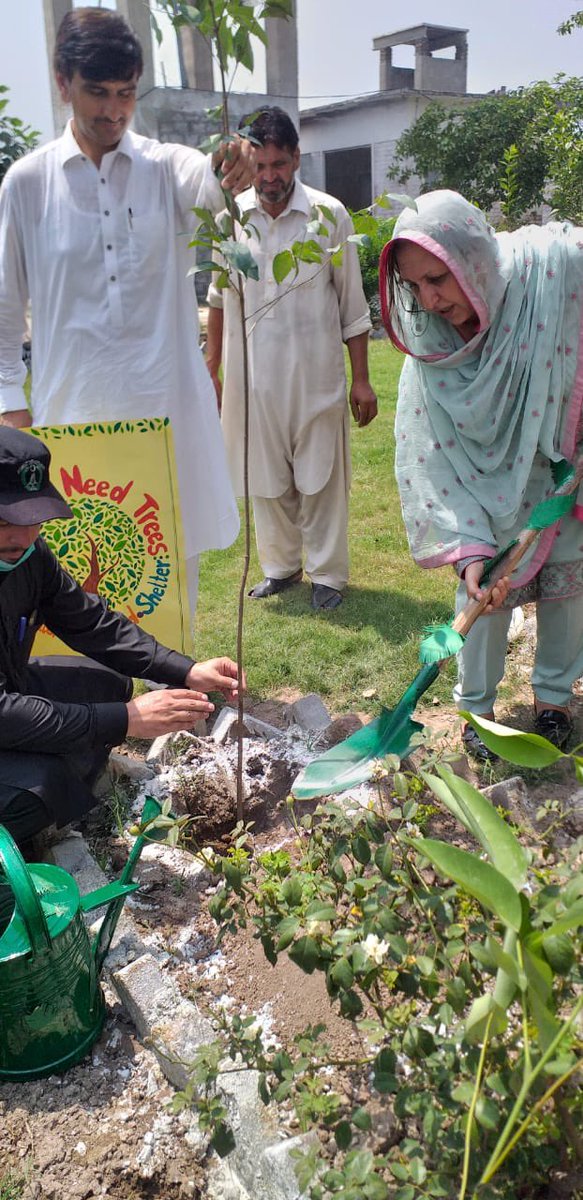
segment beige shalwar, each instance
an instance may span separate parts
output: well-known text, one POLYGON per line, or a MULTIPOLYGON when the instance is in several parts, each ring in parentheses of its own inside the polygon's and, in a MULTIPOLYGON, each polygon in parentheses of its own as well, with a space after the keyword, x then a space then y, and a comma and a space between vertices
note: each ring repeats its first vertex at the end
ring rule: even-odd
MULTIPOLYGON (((347 395, 343 343, 367 331, 371 323, 362 285, 356 247, 345 240, 353 230, 349 215, 339 201, 297 181, 285 211, 273 219, 262 208, 252 187, 236 199, 242 212, 249 215, 249 222, 237 238, 250 249, 259 267, 259 280, 247 279, 245 285, 250 388, 249 476, 254 506, 259 557, 266 576, 284 578, 301 566, 302 539, 306 555, 306 568, 313 581, 342 589, 347 577, 347 495, 350 478, 347 395), (328 248, 345 242, 341 266, 333 266, 330 259, 301 264, 299 276, 290 273, 280 285, 274 279, 273 258, 297 240, 312 238, 328 248), (305 230, 315 207, 321 205, 334 214, 335 225, 320 211, 319 218, 329 231, 326 235, 305 230)), ((224 307, 222 424, 233 485, 239 496, 243 491, 243 382, 241 329, 238 297, 232 288, 221 292, 211 285, 208 298, 211 306, 224 307)))

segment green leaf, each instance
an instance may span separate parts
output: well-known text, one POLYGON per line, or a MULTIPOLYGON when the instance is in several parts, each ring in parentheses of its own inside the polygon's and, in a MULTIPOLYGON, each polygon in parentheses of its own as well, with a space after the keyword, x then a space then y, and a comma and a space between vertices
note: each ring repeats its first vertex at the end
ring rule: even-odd
POLYGON ((225 1157, 233 1151, 236 1147, 235 1139, 231 1128, 221 1121, 214 1129, 210 1140, 213 1147, 219 1157, 225 1157))
POLYGON ((240 27, 236 32, 233 38, 233 46, 234 56, 238 64, 240 64, 248 70, 253 72, 254 58, 251 43, 248 32, 240 27))
POLYGON ((389 1162, 389 1168, 395 1179, 403 1182, 409 1178, 409 1171, 408 1167, 401 1163, 397 1162, 389 1162))
POLYGON ((393 853, 390 845, 386 844, 379 847, 376 851, 374 857, 374 861, 384 879, 389 881, 392 875, 393 853))
POLYGON ((553 976, 551 968, 547 962, 533 951, 529 946, 524 946, 523 953, 524 966, 528 980, 530 995, 534 992, 545 1005, 552 995, 552 986, 553 976))
POLYGON ((296 916, 290 915, 282 919, 277 926, 276 931, 279 937, 276 943, 276 950, 279 952, 287 948, 293 940, 300 923, 296 916))
POLYGON ((322 260, 324 252, 320 244, 313 239, 302 242, 298 241, 294 242, 292 249, 297 259, 303 262, 315 264, 319 264, 322 260))
POLYGON ((546 933, 542 939, 542 946, 544 954, 554 973, 560 975, 567 975, 575 961, 575 951, 572 940, 567 933, 546 933))
POLYGON ((337 222, 335 217, 332 211, 329 207, 325 205, 320 203, 317 207, 324 218, 331 224, 335 226, 337 222))
POLYGON ((475 1117, 479 1125, 483 1128, 490 1131, 496 1131, 500 1123, 500 1111, 496 1103, 489 1098, 479 1095, 475 1110, 475 1117))
POLYGON ((289 951, 289 958, 306 973, 310 974, 314 971, 320 960, 320 950, 316 941, 312 938, 308 936, 304 936, 295 943, 289 951))
POLYGON ((349 1019, 353 1019, 359 1016, 363 1010, 363 1005, 361 999, 353 989, 341 992, 340 999, 340 1009, 342 1016, 349 1019))
POLYGON ((371 237, 367 234, 358 234, 357 233, 348 235, 346 241, 370 249, 372 245, 371 237))
POLYGON ((291 272, 297 269, 295 256, 289 249, 285 249, 276 255, 273 260, 273 272, 275 280, 279 285, 287 276, 291 272))
POLYGON ((517 963, 511 955, 506 953, 495 938, 489 936, 486 940, 486 951, 490 960, 511 979, 513 983, 523 991, 526 990, 527 983, 527 979, 524 973, 520 971, 517 963))
POLYGON ((374 1061, 373 1068, 373 1085, 379 1093, 384 1094, 395 1091, 397 1087, 397 1082, 395 1073, 396 1069, 396 1057, 394 1052, 388 1047, 384 1047, 377 1055, 374 1061))
POLYGON ((579 785, 583 785, 583 758, 573 755, 572 757, 574 762, 575 768, 576 779, 579 785))
POLYGON ((345 1168, 347 1179, 352 1183, 364 1184, 373 1167, 373 1155, 371 1151, 367 1150, 359 1150, 346 1157, 345 1164, 345 1168))
POLYGON ((491 1016, 490 1032, 491 1036, 503 1033, 507 1026, 507 1020, 505 1012, 496 1003, 491 993, 486 993, 476 998, 464 1023, 464 1036, 467 1041, 473 1044, 481 1042, 484 1038, 488 1022, 491 1016))
POLYGON ((536 769, 552 765, 566 756, 546 739, 536 734, 521 732, 460 710, 460 716, 464 717, 479 733, 487 747, 511 763, 536 769))
POLYGON ((397 1190, 394 1194, 394 1200, 415 1200, 415 1189, 413 1185, 409 1184, 406 1184, 402 1187, 397 1189, 397 1190))
POLYGON ((550 927, 546 930, 546 936, 553 935, 557 935, 570 929, 583 927, 583 900, 578 900, 554 921, 550 927))
POLYGON ((334 1127, 334 1137, 339 1150, 346 1150, 350 1146, 352 1139, 352 1130, 349 1121, 341 1121, 334 1127))
POLYGON ((422 777, 437 797, 481 844, 495 867, 512 882, 517 889, 521 888, 527 876, 528 858, 522 846, 506 822, 495 809, 491 802, 465 780, 458 777, 449 768, 439 766, 438 771, 439 778, 426 772, 421 772, 422 777))
POLYGON ((351 1117, 352 1124, 361 1131, 366 1132, 370 1130, 372 1125, 371 1117, 368 1111, 363 1107, 359 1107, 352 1112, 351 1117))
POLYGON ((529 992, 529 1000, 532 1012, 537 1029, 540 1045, 544 1053, 550 1047, 555 1038, 560 1026, 560 1024, 539 995, 533 990, 529 992))
POLYGON ((415 1156, 410 1159, 410 1174, 412 1181, 418 1185, 422 1185, 425 1181, 427 1177, 427 1171, 423 1162, 419 1157, 415 1156))
POLYGON ((522 908, 519 894, 510 882, 494 867, 482 861, 475 855, 468 852, 432 839, 412 839, 411 844, 430 860, 440 872, 456 882, 499 918, 506 925, 518 932, 522 922, 522 908))
POLYGON ((356 974, 360 974, 366 972, 370 969, 370 959, 360 944, 356 944, 353 948, 352 953, 352 961, 353 969, 356 974))
POLYGON ((263 934, 260 939, 265 956, 272 965, 275 965, 277 961, 277 954, 272 937, 268 934, 263 934))
POLYGON ((386 1182, 376 1174, 369 1176, 366 1182, 363 1186, 363 1195, 366 1200, 386 1200, 389 1194, 386 1182))
POLYGON ((190 268, 187 273, 187 278, 202 272, 219 272, 225 269, 220 264, 215 262, 212 260, 204 260, 197 263, 190 268))
POLYGON ((243 245, 233 240, 226 240, 219 243, 219 249, 230 264, 241 274, 246 278, 259 279, 259 270, 258 265, 251 252, 248 246, 243 245))
POLYGON ((416 200, 404 193, 391 193, 387 192, 375 200, 375 203, 382 207, 390 207, 394 205, 411 208, 417 213, 418 209, 416 200))
POLYGON ((291 908, 296 908, 301 904, 303 896, 303 884, 301 879, 297 876, 293 876, 285 879, 282 885, 281 890, 282 897, 286 904, 291 908))
POLYGON ((333 905, 324 903, 320 900, 315 900, 308 905, 305 914, 307 919, 321 921, 331 921, 335 920, 338 914, 336 909, 333 905))
POLYGON ((347 990, 351 988, 354 977, 354 973, 349 961, 345 958, 340 958, 329 968, 328 976, 335 987, 342 988, 347 990))
POLYGON ((370 845, 367 839, 362 835, 358 835, 353 839, 351 847, 352 853, 357 861, 361 864, 366 866, 369 862, 371 857, 371 852, 370 845))

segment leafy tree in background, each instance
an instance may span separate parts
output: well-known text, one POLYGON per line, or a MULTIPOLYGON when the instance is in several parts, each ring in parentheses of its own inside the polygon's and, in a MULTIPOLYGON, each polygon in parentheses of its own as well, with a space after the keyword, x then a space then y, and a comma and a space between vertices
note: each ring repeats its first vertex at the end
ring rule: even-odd
MULTIPOLYGON (((0 103, 0 184, 10 165, 17 159, 34 148, 38 142, 39 132, 33 129, 18 118, 9 116, 5 111, 9 103, 8 98, 1 98, 0 103)), ((9 88, 0 84, 0 95, 8 92, 9 88)))
POLYGON ((567 35, 572 33, 577 28, 583 28, 583 10, 579 10, 574 13, 558 27, 558 33, 561 35, 567 35))
POLYGON ((460 109, 447 109, 437 102, 429 105, 415 124, 403 134, 397 143, 394 163, 389 175, 406 185, 414 174, 421 179, 421 192, 441 187, 454 188, 486 210, 505 199, 504 181, 508 167, 508 154, 514 146, 517 151, 513 158, 513 219, 526 214, 545 200, 551 203, 559 217, 581 219, 583 199, 583 79, 559 75, 552 82, 542 81, 502 94, 488 96, 460 109))

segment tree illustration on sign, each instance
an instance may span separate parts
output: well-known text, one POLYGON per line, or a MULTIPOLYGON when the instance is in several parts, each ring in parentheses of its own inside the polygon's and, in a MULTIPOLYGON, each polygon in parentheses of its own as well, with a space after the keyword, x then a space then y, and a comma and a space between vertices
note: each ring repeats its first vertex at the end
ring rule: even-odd
POLYGON ((100 593, 114 609, 119 607, 132 598, 139 586, 146 567, 146 550, 143 537, 134 520, 116 504, 104 499, 84 497, 69 503, 74 515, 73 520, 48 522, 43 527, 43 535, 62 565, 86 592, 100 593))

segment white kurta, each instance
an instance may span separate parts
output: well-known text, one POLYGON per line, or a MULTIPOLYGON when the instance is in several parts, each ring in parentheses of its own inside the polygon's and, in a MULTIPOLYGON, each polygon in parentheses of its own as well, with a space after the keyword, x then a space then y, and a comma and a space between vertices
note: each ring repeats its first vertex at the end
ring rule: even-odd
MULTIPOLYGON (((249 224, 237 236, 250 249, 259 267, 259 280, 247 279, 245 284, 250 384, 250 421, 249 454, 250 492, 253 496, 278 497, 292 486, 310 496, 322 490, 329 479, 337 452, 339 427, 348 422, 348 413, 343 342, 368 330, 371 323, 363 291, 356 246, 345 244, 342 265, 335 268, 329 259, 315 264, 302 263, 298 278, 291 274, 278 286, 273 275, 273 257, 299 239, 316 236, 305 232, 314 205, 323 204, 334 214, 336 225, 322 217, 330 232, 315 237, 324 247, 339 245, 353 230, 349 215, 339 200, 301 184, 298 178, 286 210, 273 219, 259 205, 253 188, 236 198, 241 211, 250 214, 249 224)), ((211 286, 209 304, 224 308, 223 359, 224 376, 222 422, 233 483, 238 494, 242 494, 243 409, 242 340, 238 298, 232 289, 222 292, 211 286)))
POLYGON ((225 199, 207 158, 198 151, 181 145, 163 144, 126 131, 117 149, 103 156, 99 170, 80 150, 69 125, 61 138, 20 159, 8 172, 0 193, 0 413, 25 408, 21 346, 26 302, 31 296, 33 329, 32 421, 39 425, 169 416, 173 429, 187 558, 209 548, 224 548, 238 535, 238 515, 229 479, 213 387, 199 348, 198 312, 192 279, 186 277, 195 252, 187 247, 195 226, 194 205, 218 209, 225 199))

